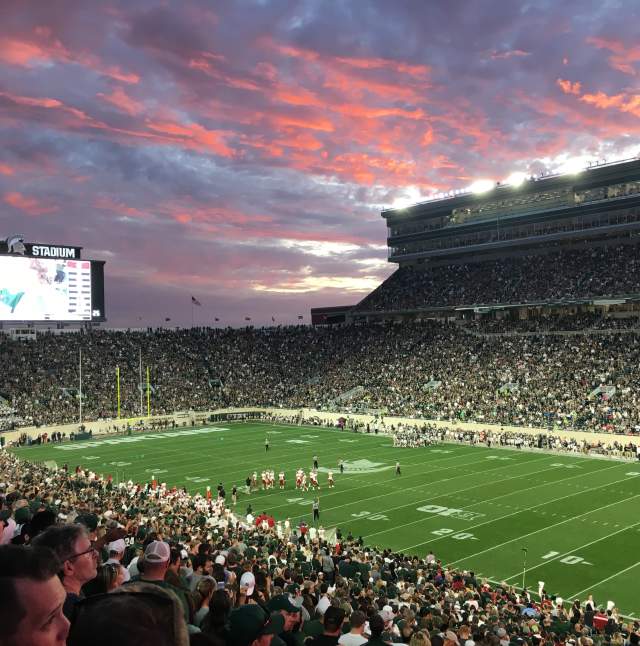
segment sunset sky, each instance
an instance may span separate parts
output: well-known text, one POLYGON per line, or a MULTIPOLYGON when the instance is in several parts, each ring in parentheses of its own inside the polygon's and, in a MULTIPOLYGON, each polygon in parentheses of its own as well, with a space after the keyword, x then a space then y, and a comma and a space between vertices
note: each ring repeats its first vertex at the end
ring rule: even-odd
POLYGON ((312 307, 357 303, 395 269, 386 260, 386 232, 381 208, 424 199, 435 192, 464 187, 479 179, 502 180, 513 171, 536 172, 561 168, 570 158, 619 160, 640 154, 640 2, 636 0, 254 0, 147 2, 140 0, 1 0, 0 5, 0 237, 22 232, 27 240, 84 246, 84 257, 106 260, 106 307, 110 326, 159 325, 169 316, 173 325, 191 325, 191 294, 203 304, 196 312, 196 323, 244 324, 245 315, 255 324, 292 323, 312 307))

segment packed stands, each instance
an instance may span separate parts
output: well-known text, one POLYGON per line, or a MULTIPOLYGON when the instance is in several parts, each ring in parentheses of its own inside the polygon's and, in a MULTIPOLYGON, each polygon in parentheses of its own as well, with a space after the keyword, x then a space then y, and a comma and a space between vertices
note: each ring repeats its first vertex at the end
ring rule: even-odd
POLYGON ((230 330, 196 329, 39 335, 35 341, 16 341, 0 337, 0 353, 6 357, 2 387, 23 424, 45 424, 77 421, 78 350, 83 348, 83 419, 113 419, 116 415, 116 366, 120 366, 122 417, 140 413, 138 356, 151 371, 153 414, 185 410, 208 410, 225 406, 282 406, 348 410, 385 409, 389 415, 516 425, 570 427, 595 431, 636 432, 640 429, 640 403, 635 385, 640 378, 640 339, 634 332, 564 335, 482 335, 454 324, 427 321, 380 325, 376 324, 321 329, 305 327, 230 330), (339 402, 342 394, 352 391, 350 399, 339 402), (440 382, 436 388, 428 387, 429 382, 440 382))
POLYGON ((568 301, 640 293, 640 251, 637 245, 626 246, 590 247, 507 257, 479 262, 459 262, 444 264, 400 267, 379 287, 358 304, 357 311, 383 311, 480 304, 501 304, 568 301))

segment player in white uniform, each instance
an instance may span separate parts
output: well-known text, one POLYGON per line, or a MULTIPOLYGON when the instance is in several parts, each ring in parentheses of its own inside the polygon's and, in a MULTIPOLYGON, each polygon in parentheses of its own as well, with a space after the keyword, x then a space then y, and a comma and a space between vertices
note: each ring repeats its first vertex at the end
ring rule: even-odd
POLYGON ((317 472, 313 469, 310 473, 310 481, 311 487, 315 490, 319 490, 320 489, 319 484, 317 478, 317 472))
POLYGON ((329 471, 327 475, 328 480, 328 484, 329 488, 333 488, 334 486, 334 481, 333 472, 331 471, 329 471))

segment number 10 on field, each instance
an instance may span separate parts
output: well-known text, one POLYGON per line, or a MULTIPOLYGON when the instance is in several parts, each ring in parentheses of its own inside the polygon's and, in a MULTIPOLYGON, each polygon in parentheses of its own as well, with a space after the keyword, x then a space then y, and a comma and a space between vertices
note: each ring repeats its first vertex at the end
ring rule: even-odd
MULTIPOLYGON (((592 563, 585 561, 582 557, 574 555, 568 555, 558 561, 561 563, 569 565, 575 565, 579 564, 586 565, 593 565, 592 563)), ((562 553, 555 551, 550 551, 541 558, 544 560, 554 559, 562 553)))

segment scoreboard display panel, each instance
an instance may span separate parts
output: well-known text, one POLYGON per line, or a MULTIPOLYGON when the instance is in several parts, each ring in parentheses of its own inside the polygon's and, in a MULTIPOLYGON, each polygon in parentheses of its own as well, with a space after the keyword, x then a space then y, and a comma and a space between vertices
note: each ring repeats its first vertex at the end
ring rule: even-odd
POLYGON ((95 261, 55 258, 41 258, 18 256, 0 255, 0 321, 36 322, 41 321, 83 321, 104 320, 104 263, 95 261))

